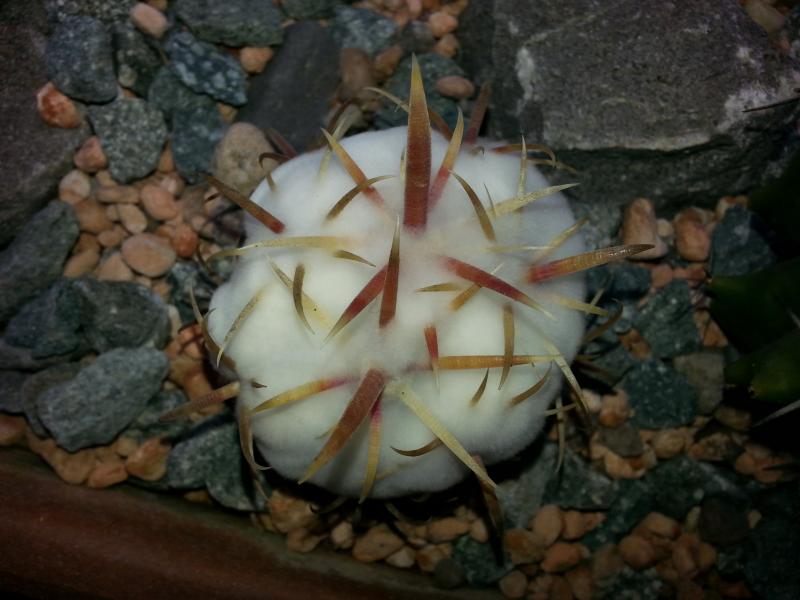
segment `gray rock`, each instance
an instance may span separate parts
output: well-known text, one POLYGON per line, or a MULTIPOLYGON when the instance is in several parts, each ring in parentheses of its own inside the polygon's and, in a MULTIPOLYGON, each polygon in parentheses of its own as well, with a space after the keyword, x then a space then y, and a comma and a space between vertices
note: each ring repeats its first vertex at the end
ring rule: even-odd
POLYGON ((113 178, 119 182, 124 183, 145 177, 155 169, 166 139, 167 132, 163 117, 160 111, 141 99, 120 98, 107 105, 90 107, 89 114, 90 120, 109 161, 109 169, 113 178))
POLYGON ((128 21, 130 11, 136 0, 42 0, 49 19, 56 22, 61 22, 72 16, 88 16, 96 18, 107 24, 111 24, 128 21))
POLYGON ((687 280, 675 279, 661 289, 649 299, 634 322, 634 326, 638 329, 650 347, 655 356, 666 358, 697 351, 702 347, 699 331, 693 317, 693 306, 687 280))
POLYGON ((653 359, 640 362, 622 379, 621 386, 628 394, 630 404, 634 411, 631 423, 638 427, 653 429, 682 426, 691 423, 696 413, 696 394, 693 388, 682 376, 659 360, 653 359))
POLYGON ((69 205, 61 202, 53 202, 32 217, 10 245, 0 253, 0 323, 7 321, 23 303, 32 298, 45 289, 60 275, 63 264, 79 233, 78 223, 73 210, 69 205))
POLYGON ((8 371, 4 370, 0 372, 0 411, 15 414, 23 412, 22 403, 21 387, 28 376, 27 374, 16 371, 8 371))
POLYGON ((555 468, 557 452, 556 444, 545 444, 516 477, 499 483, 496 492, 505 522, 509 528, 525 528, 541 505, 547 484, 553 474, 555 468))
MULTIPOLYGON (((800 538, 797 534, 797 521, 779 516, 768 515, 760 521, 750 534, 752 549, 747 556, 744 569, 748 585, 759 597, 772 600, 795 600, 800 589, 800 538)), ((793 502, 797 503, 796 495, 793 502)))
POLYGON ((208 109, 215 106, 213 99, 208 95, 195 93, 183 84, 177 75, 169 67, 165 66, 157 70, 148 92, 148 102, 162 112, 166 120, 171 122, 175 114, 188 111, 198 107, 202 107, 208 109))
POLYGON ((429 26, 424 21, 412 20, 407 23, 399 33, 397 37, 397 43, 408 53, 424 54, 431 51, 436 43, 436 39, 433 35, 429 26))
POLYGON ((618 484, 590 466, 573 451, 567 447, 561 469, 557 473, 553 473, 547 486, 544 500, 545 504, 557 504, 564 509, 587 510, 605 510, 614 502, 618 495, 618 484))
POLYGON ((580 540, 592 550, 608 543, 616 543, 651 511, 656 511, 681 521, 692 507, 701 503, 707 495, 724 495, 743 499, 743 493, 737 485, 712 464, 697 462, 684 454, 656 466, 641 479, 618 481, 619 490, 613 503, 609 505, 606 520, 580 540))
POLYGON ((150 398, 158 392, 169 368, 168 360, 162 352, 151 348, 123 349, 119 348, 102 354, 91 364, 81 369, 71 381, 52 387, 37 397, 36 406, 39 417, 59 446, 69 451, 74 451, 90 446, 110 442, 140 414, 150 398))
POLYGON ((747 506, 741 503, 736 503, 725 497, 712 496, 705 499, 702 505, 698 523, 698 532, 702 540, 716 546, 723 546, 735 544, 746 539, 750 531, 747 515, 747 506))
POLYGON ((489 585, 497 581, 512 569, 513 565, 507 555, 503 557, 504 561, 500 564, 491 544, 474 541, 470 536, 462 536, 453 543, 453 550, 451 558, 460 569, 470 586, 481 587, 489 585))
POLYGON ((75 99, 96 103, 108 102, 117 96, 117 87, 112 54, 111 37, 105 25, 98 20, 91 17, 67 17, 56 29, 47 44, 47 64, 49 77, 60 91, 75 99))
POLYGON ((713 229, 710 259, 710 269, 712 277, 723 276, 739 276, 763 269, 775 263, 776 256, 768 244, 763 225, 754 214, 742 207, 734 206, 727 210, 721 221, 713 229))
POLYGON ((167 275, 167 280, 170 285, 171 291, 170 303, 178 308, 182 326, 195 322, 195 318, 191 304, 191 294, 189 290, 193 290, 201 312, 205 313, 208 309, 209 302, 216 286, 199 264, 193 261, 183 260, 177 260, 167 275))
POLYGON ((287 28, 284 44, 262 73, 251 77, 247 105, 237 113, 237 120, 251 123, 264 130, 271 127, 279 131, 296 148, 301 150, 309 146, 319 135, 339 83, 338 48, 331 38, 327 29, 314 22, 299 22, 287 28))
POLYGON ((283 38, 280 10, 271 2, 265 2, 261 0, 229 0, 222 2, 211 0, 176 0, 173 5, 177 17, 189 27, 197 37, 208 42, 217 43, 235 47, 246 46, 255 46, 260 47, 280 44, 283 38))
POLYGON ((80 358, 81 352, 79 351, 64 355, 56 355, 45 358, 34 358, 30 348, 19 347, 10 344, 4 339, 0 337, 0 369, 9 370, 36 371, 72 360, 80 358))
POLYGON ((127 282, 106 282, 88 278, 73 280, 72 285, 81 295, 83 303, 81 319, 83 334, 92 349, 97 352, 104 352, 116 348, 124 347, 128 348, 149 345, 161 348, 168 342, 170 330, 170 323, 166 305, 159 295, 138 284, 127 282))
POLYGON ((246 466, 241 454, 238 438, 238 428, 231 413, 227 412, 204 419, 194 427, 186 435, 184 439, 175 445, 169 455, 167 463, 167 482, 173 489, 194 489, 207 487, 212 496, 223 505, 239 510, 254 510, 260 508, 263 503, 253 490, 246 488, 246 466))
POLYGON ((80 330, 82 323, 82 301, 80 293, 71 285, 69 280, 61 279, 37 297, 25 304, 9 322, 5 332, 5 341, 17 347, 30 348, 32 357, 38 359, 54 356, 75 353, 81 355, 90 350, 80 330))
POLYGON ((140 442, 155 436, 163 436, 169 438, 176 438, 186 433, 194 424, 187 418, 161 421, 161 417, 168 412, 184 404, 188 401, 184 393, 178 389, 170 391, 161 391, 151 398, 144 409, 125 431, 125 435, 133 438, 140 442))
POLYGON ((187 87, 196 92, 206 94, 219 101, 236 106, 246 103, 246 81, 245 74, 240 65, 234 58, 217 50, 212 44, 198 40, 187 31, 183 31, 171 35, 165 45, 165 49, 171 60, 170 67, 187 87))
POLYGON ((159 296, 143 286, 128 282, 104 282, 89 278, 62 279, 38 297, 26 304, 8 324, 5 337, 6 342, 18 347, 31 349, 31 356, 36 359, 67 354, 71 356, 82 355, 91 350, 101 353, 118 347, 138 347, 144 345, 164 346, 169 336, 170 325, 166 306, 159 296))
POLYGON ((334 8, 338 5, 340 0, 284 0, 281 4, 283 11, 290 17, 296 19, 319 19, 328 18, 333 14, 334 8))
POLYGON ((617 342, 611 345, 594 342, 587 346, 587 350, 593 357, 592 363, 603 371, 600 373, 595 373, 589 372, 588 374, 599 379, 612 387, 617 383, 632 369, 638 364, 626 348, 617 342))
POLYGON ((397 33, 397 26, 394 21, 371 10, 344 6, 336 7, 331 29, 333 37, 340 48, 359 48, 374 56, 389 46, 392 42, 397 33))
POLYGON ((704 351, 677 357, 673 360, 673 366, 677 372, 684 376, 695 389, 697 394, 697 409, 699 414, 707 415, 712 413, 723 400, 723 392, 725 359, 720 352, 704 351))
POLYGON ((133 91, 140 96, 145 97, 157 71, 161 68, 162 62, 154 44, 129 23, 116 25, 112 31, 112 38, 117 76, 120 85, 133 91))
POLYGON ((45 64, 46 37, 49 27, 43 10, 38 3, 18 2, 0 3, 0 46, 3 50, 3 58, 0 62, 0 142, 0 163, 3 167, 3 184, 0 188, 0 248, 6 245, 30 217, 55 195, 60 178, 72 168, 72 157, 75 150, 90 133, 85 123, 74 129, 55 128, 46 124, 39 115, 34 99, 37 92, 48 81, 45 64))
POLYGON ((611 450, 618 455, 624 457, 633 457, 640 456, 644 451, 644 445, 640 437, 637 429, 628 423, 625 423, 613 428, 605 427, 599 427, 599 442, 603 445, 611 450))
MULTIPOLYGON (((577 200, 570 203, 577 219, 585 218, 589 220, 581 229, 588 250, 608 247, 619 243, 618 235, 622 222, 623 207, 617 206, 611 206, 606 203, 600 202, 596 201, 583 201, 577 200)), ((549 180, 556 178, 554 173, 545 167, 540 167, 549 180)), ((577 178, 573 177, 572 182, 576 182, 577 178)))
POLYGON ((73 379, 81 368, 80 363, 67 363, 53 366, 33 374, 26 379, 20 391, 23 411, 32 430, 40 437, 50 437, 49 433, 39 417, 37 402, 39 396, 50 389, 73 379))
POLYGON ((211 162, 217 143, 222 139, 225 129, 225 125, 216 106, 212 105, 207 107, 199 106, 188 110, 175 113, 173 120, 172 145, 173 158, 177 169, 188 182, 193 183, 200 181, 200 173, 209 173, 211 169, 211 162))
POLYGON ((745 13, 736 0, 702 0, 689 3, 661 2, 642 10, 638 0, 621 0, 612 4, 598 0, 547 1, 488 0, 471 3, 460 19, 459 35, 465 62, 479 81, 491 81, 493 96, 490 129, 498 137, 517 138, 520 129, 532 140, 551 146, 562 161, 578 169, 581 186, 574 190, 577 198, 617 206, 643 195, 653 200, 658 208, 696 202, 711 202, 723 195, 750 188, 761 180, 770 161, 777 156, 800 109, 796 103, 768 110, 745 113, 745 109, 792 97, 798 69, 775 49, 763 31, 745 13))
POLYGON ((663 581, 656 570, 652 568, 644 571, 635 571, 626 565, 621 571, 617 573, 611 581, 600 586, 596 594, 592 596, 598 600, 643 600, 662 597, 667 588, 667 584, 663 581))
POLYGON ((600 290, 604 290, 604 297, 609 299, 626 300, 640 298, 649 291, 652 279, 650 270, 628 262, 617 262, 590 269, 586 275, 588 291, 587 296, 591 298, 600 290))
MULTIPOLYGON (((435 90, 435 82, 442 77, 452 75, 464 76, 464 72, 454 61, 440 54, 430 53, 417 56, 426 92, 428 107, 439 114, 451 128, 455 126, 458 106, 455 101, 440 94, 435 90)), ((398 66, 394 74, 383 86, 385 90, 403 99, 408 97, 409 92, 412 58, 407 56, 398 66)), ((405 125, 407 120, 407 114, 387 100, 384 105, 376 114, 376 126, 383 128, 405 125)))

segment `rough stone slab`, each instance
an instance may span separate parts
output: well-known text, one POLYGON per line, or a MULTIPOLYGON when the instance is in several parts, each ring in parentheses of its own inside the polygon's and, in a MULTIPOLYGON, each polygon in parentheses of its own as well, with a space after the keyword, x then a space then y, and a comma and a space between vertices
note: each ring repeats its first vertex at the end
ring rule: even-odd
POLYGON ((314 22, 299 22, 287 28, 284 44, 262 73, 251 77, 247 105, 237 113, 237 121, 249 122, 262 129, 270 127, 276 129, 298 150, 306 149, 320 134, 320 128, 325 125, 324 120, 339 84, 338 48, 325 28, 314 22))
POLYGON ((8 243, 32 214, 55 195, 60 178, 72 168, 72 154, 89 134, 88 125, 84 124, 74 130, 49 127, 39 116, 35 101, 36 92, 47 83, 44 51, 49 27, 44 12, 37 3, 19 2, 0 3, 0 45, 3 49, 3 58, 0 62, 0 135, 0 163, 3 167, 3 184, 0 188, 0 249, 8 243))
POLYGON ((589 202, 619 205, 643 195, 653 200, 658 208, 688 203, 716 201, 720 196, 747 190, 762 180, 772 162, 784 157, 782 151, 800 109, 796 103, 769 110, 746 113, 742 110, 794 97, 798 68, 778 53, 763 30, 744 11, 737 0, 704 0, 654 3, 645 7, 637 0, 568 0, 556 3, 545 0, 487 0, 470 3, 458 31, 465 62, 479 81, 492 82, 491 132, 498 137, 517 138, 521 128, 529 141, 550 145, 562 161, 580 170, 574 196, 589 202))
POLYGON ((622 381, 621 386, 628 394, 630 405, 635 410, 630 422, 638 427, 656 429, 686 425, 692 421, 697 411, 695 390, 683 376, 659 360, 652 359, 637 363, 635 367, 629 371, 622 381))

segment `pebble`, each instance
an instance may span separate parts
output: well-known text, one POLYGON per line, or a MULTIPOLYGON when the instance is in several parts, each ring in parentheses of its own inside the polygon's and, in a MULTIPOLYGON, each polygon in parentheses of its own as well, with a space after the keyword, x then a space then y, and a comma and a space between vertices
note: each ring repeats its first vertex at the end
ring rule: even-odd
POLYGON ((637 479, 643 477, 647 470, 642 466, 636 466, 633 459, 626 459, 608 449, 603 455, 603 466, 607 475, 613 479, 637 479))
POLYGON ((100 258, 99 251, 92 249, 87 249, 71 256, 64 265, 63 275, 66 277, 76 278, 91 272, 99 262, 100 258))
POLYGON ((416 553, 414 549, 408 546, 403 546, 402 548, 386 558, 386 563, 394 567, 405 569, 414 566, 415 562, 416 553))
POLYGON ((560 508, 554 504, 549 504, 541 507, 529 524, 530 528, 544 547, 552 545, 560 536, 564 526, 563 514, 560 508))
POLYGON ((570 569, 576 566, 585 558, 589 557, 589 552, 584 546, 580 544, 561 542, 556 542, 545 551, 545 554, 540 566, 545 572, 552 573, 559 573, 570 569))
POLYGON ((448 517, 441 519, 433 520, 427 524, 426 536, 429 541, 435 544, 451 541, 469 532, 470 524, 455 517, 448 517))
MULTIPOLYGON (((166 190, 175 198, 179 197, 184 192, 186 185, 185 181, 177 172, 171 172, 156 178, 158 185, 166 190)), ((180 209, 180 205, 178 205, 179 211, 180 209)))
POLYGON ((274 50, 269 47, 242 47, 239 52, 239 60, 242 67, 248 74, 257 74, 262 72, 274 55, 274 50))
POLYGON ((139 273, 149 277, 158 277, 166 273, 172 266, 176 259, 176 255, 169 243, 159 236, 148 233, 139 233, 126 239, 122 245, 122 256, 126 264, 139 273))
POLYGON ((454 16, 442 11, 431 13, 427 21, 427 22, 430 29, 435 38, 440 38, 449 33, 453 32, 458 26, 458 19, 454 16))
POLYGON ((97 202, 91 199, 87 199, 74 205, 75 215, 77 218, 81 231, 97 234, 105 230, 113 227, 113 222, 108 218, 104 207, 97 202))
POLYGON ((615 428, 621 425, 627 421, 632 414, 627 394, 624 390, 619 389, 612 395, 606 395, 602 397, 602 403, 598 419, 599 423, 605 427, 615 428))
POLYGON ((436 91, 445 96, 457 99, 464 99, 472 97, 475 92, 475 87, 473 83, 464 77, 456 75, 450 75, 441 78, 436 81, 435 86, 436 91))
POLYGON ((684 450, 686 443, 686 437, 679 430, 673 429, 664 429, 656 432, 650 443, 658 459, 665 460, 673 457, 680 453, 684 450))
POLYGON ((88 198, 91 191, 91 180, 86 174, 77 169, 69 172, 59 181, 58 194, 59 199, 71 205, 75 205, 88 198))
POLYGON ((276 489, 270 497, 268 501, 268 508, 274 525, 281 533, 287 533, 293 530, 303 528, 309 528, 316 523, 318 519, 317 515, 313 512, 310 504, 304 500, 290 496, 276 489))
POLYGON ((672 267, 665 263, 661 263, 654 266, 652 270, 651 269, 652 284, 655 289, 659 289, 665 286, 674 279, 674 273, 672 267))
POLYGON ((240 122, 230 126, 216 147, 212 161, 212 171, 217 178, 246 195, 250 195, 257 185, 263 180, 265 169, 270 171, 276 167, 277 163, 271 160, 265 160, 262 167, 258 160, 258 156, 263 153, 273 151, 263 132, 257 126, 244 122, 240 122))
POLYGON ((646 260, 655 259, 665 256, 668 250, 666 243, 658 235, 658 227, 654 208, 649 199, 639 198, 630 203, 624 211, 621 233, 622 243, 626 245, 631 244, 652 244, 653 248, 630 257, 633 260, 646 260))
POLYGON ((96 277, 102 281, 132 281, 134 276, 133 272, 124 261, 120 252, 114 252, 105 259, 99 267, 96 273, 96 277))
POLYGON ((326 534, 320 534, 314 535, 307 529, 301 528, 290 531, 287 535, 286 540, 287 549, 291 551, 303 553, 308 553, 314 550, 319 543, 326 537, 326 534))
POLYGON ((730 406, 722 405, 717 408, 714 412, 714 416, 719 422, 736 431, 747 431, 750 427, 752 418, 750 413, 744 410, 738 409, 730 406))
POLYGON ((127 435, 121 435, 110 446, 113 451, 120 457, 126 458, 135 452, 139 445, 135 439, 127 435))
POLYGON ((160 185, 148 184, 140 190, 140 198, 146 212, 153 218, 157 220, 166 221, 174 218, 180 214, 179 207, 176 203, 174 197, 166 188, 160 185))
POLYGON ((112 185, 103 185, 97 190, 96 197, 101 202, 109 204, 136 204, 139 200, 139 193, 138 189, 132 186, 126 186, 114 184, 112 185))
POLYGON ((385 79, 391 76, 395 71, 400 61, 404 58, 405 52, 402 46, 395 44, 380 52, 374 59, 373 65, 376 75, 381 79, 385 79))
POLYGON ((460 45, 456 37, 452 33, 448 33, 438 40, 433 49, 434 53, 444 56, 448 58, 453 58, 457 53, 460 45))
POLYGON ((127 457, 125 461, 125 467, 128 473, 133 476, 146 481, 157 481, 166 475, 167 467, 167 458, 171 447, 166 443, 162 441, 160 437, 153 437, 138 445, 127 457))
POLYGON ((348 549, 353 546, 355 538, 352 525, 349 521, 342 521, 333 528, 330 533, 330 540, 334 547, 338 549, 348 549))
POLYGON ((432 573, 435 571, 436 567, 441 560, 447 557, 446 554, 440 546, 430 544, 424 546, 417 551, 415 557, 416 564, 423 572, 432 573))
POLYGON ((708 212, 695 208, 687 208, 678 213, 673 222, 676 238, 675 242, 678 253, 682 258, 692 261, 705 261, 709 255, 711 239, 707 225, 710 219, 708 212))
POLYGON ((132 7, 130 13, 130 18, 133 24, 142 32, 157 39, 162 38, 168 27, 167 19, 163 13, 151 5, 142 2, 138 2, 132 7))
POLYGON ((37 108, 40 116, 44 122, 51 126, 70 129, 79 127, 82 121, 82 118, 74 102, 55 87, 52 82, 48 82, 36 93, 37 108))
POLYGON ((527 591, 528 581, 524 573, 518 570, 513 570, 499 580, 498 585, 501 592, 505 597, 515 599, 524 597, 527 591))
POLYGON ((85 482, 95 463, 95 458, 92 450, 82 450, 74 453, 70 453, 58 447, 53 439, 49 438, 43 439, 38 437, 30 429, 26 429, 25 436, 29 448, 49 464, 55 471, 58 476, 68 483, 79 485, 85 482))
POLYGON ((170 239, 173 249, 178 256, 182 258, 191 258, 194 254, 197 248, 199 239, 197 233, 188 225, 184 223, 180 223, 171 231, 170 239))
POLYGON ((124 228, 131 234, 140 234, 147 229, 147 218, 138 206, 131 204, 120 204, 117 209, 120 220, 124 228))
POLYGON ((599 585, 603 585, 615 579, 617 575, 624 567, 624 562, 619 553, 618 547, 612 544, 607 544, 597 549, 592 553, 591 560, 591 567, 592 579, 599 585))
POLYGON ((480 518, 473 521, 470 525, 470 529, 469 534, 471 538, 478 542, 483 543, 487 542, 489 539, 489 531, 485 521, 480 518))
POLYGON ((0 413, 0 447, 11 446, 21 442, 25 437, 27 426, 25 418, 20 416, 14 416, 0 413))
POLYGON ((773 35, 778 33, 783 27, 786 20, 786 16, 769 3, 764 0, 743 0, 742 6, 752 20, 765 30, 768 34, 773 35))
POLYGON ((638 570, 642 570, 650 567, 656 564, 662 558, 654 544, 646 538, 638 535, 627 535, 619 543, 618 547, 619 553, 623 560, 632 568, 638 570))
POLYGON ((102 148, 99 138, 96 136, 91 136, 85 140, 73 157, 73 162, 77 168, 86 173, 94 174, 108 166, 108 160, 102 148))
POLYGON ((101 232, 97 235, 96 239, 103 248, 110 248, 117 247, 127 235, 124 229, 119 225, 115 225, 112 229, 101 232))
POLYGON ((386 524, 381 524, 371 528, 365 535, 357 539, 353 548, 353 557, 362 562, 373 562, 385 559, 399 550, 404 546, 404 541, 398 536, 390 530, 386 524))
POLYGON ((359 48, 342 48, 339 57, 339 66, 341 77, 341 82, 339 90, 339 97, 343 100, 372 96, 372 92, 365 91, 364 88, 377 86, 373 70, 372 60, 367 52, 359 48))
POLYGON ((664 538, 670 539, 674 539, 681 533, 681 526, 676 520, 669 517, 658 512, 649 512, 639 524, 636 529, 664 538))
POLYGON ((87 479, 86 483, 89 488, 106 488, 121 482, 127 479, 128 475, 123 462, 119 457, 112 453, 110 456, 104 456, 92 470, 87 479))
POLYGON ((573 596, 577 600, 592 600, 594 597, 594 583, 592 579, 592 572, 588 565, 579 565, 579 566, 566 572, 564 577, 569 586, 573 596))
POLYGON ((579 539, 585 535, 592 526, 593 520, 586 514, 582 512, 573 510, 569 510, 563 512, 563 518, 564 526, 562 534, 563 539, 569 541, 574 541, 579 539))
POLYGON ((171 142, 168 141, 165 146, 159 158, 157 166, 157 171, 161 173, 170 173, 175 171, 174 159, 171 147, 171 142))
POLYGON ((535 562, 541 560, 544 550, 543 544, 533 532, 523 529, 516 528, 505 531, 503 538, 503 545, 510 555, 511 561, 515 565, 535 562))

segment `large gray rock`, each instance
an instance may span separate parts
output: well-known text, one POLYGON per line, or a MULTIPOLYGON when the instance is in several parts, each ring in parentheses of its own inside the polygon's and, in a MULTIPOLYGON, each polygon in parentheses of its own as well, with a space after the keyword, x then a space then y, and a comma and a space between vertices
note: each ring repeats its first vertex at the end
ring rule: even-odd
MULTIPOLYGON (((94 17, 107 24, 128 21, 130 10, 137 0, 43 0, 43 5, 49 19, 55 22, 60 22, 72 16, 79 16, 83 15, 94 17)), ((32 4, 37 2, 26 3, 19 4, 32 4)))
POLYGON ((324 126, 324 119, 339 83, 338 66, 339 50, 325 28, 314 22, 299 22, 287 28, 284 43, 280 50, 268 64, 264 72, 251 78, 247 104, 237 113, 237 120, 251 123, 262 129, 271 127, 279 131, 293 145, 299 150, 303 150, 320 135, 320 128, 324 126))
POLYGON ((98 20, 87 16, 68 18, 57 27, 47 44, 47 63, 49 76, 59 90, 70 97, 87 102, 100 103, 111 101, 118 94, 112 54, 111 35, 105 25, 98 20))
POLYGON ((227 0, 223 2, 216 0, 176 0, 174 4, 176 15, 202 40, 236 47, 243 46, 266 46, 278 44, 282 41, 283 33, 281 26, 281 12, 273 3, 260 0, 227 0))
POLYGON ((94 106, 89 109, 89 116, 96 133, 100 139, 103 149, 109 160, 109 170, 114 180, 124 183, 144 177, 155 169, 167 136, 166 126, 161 112, 142 99, 136 98, 120 98, 104 106, 94 106))
POLYGON ((799 72, 775 50, 766 34, 744 13, 737 0, 698 0, 691 2, 657 2, 644 7, 636 0, 571 0, 555 3, 544 0, 490 0, 470 3, 459 30, 465 65, 481 80, 491 81, 493 94, 490 130, 501 137, 517 138, 521 128, 530 141, 551 145, 562 161, 579 169, 577 198, 620 205, 640 195, 652 198, 659 207, 688 202, 709 202, 724 194, 746 190, 760 181, 770 160, 777 158, 799 108, 796 103, 744 114, 743 110, 793 97, 799 72))
POLYGON ((101 355, 90 365, 81 369, 75 377, 63 384, 52 387, 36 398, 36 411, 40 420, 60 446, 70 452, 93 445, 109 443, 143 411, 149 399, 158 392, 169 368, 169 361, 161 351, 148 348, 116 349, 101 355))
POLYGON ((25 226, 10 245, 0 253, 0 323, 7 321, 21 305, 49 286, 60 275, 63 264, 79 233, 79 226, 73 210, 70 205, 60 202, 53 202, 35 215, 25 226))
POLYGON ((169 319, 166 306, 159 296, 147 288, 134 283, 99 281, 92 278, 69 279, 65 277, 27 304, 11 319, 5 332, 5 341, 14 346, 31 349, 32 357, 37 359, 66 354, 85 354, 90 351, 103 352, 120 347, 137 347, 145 345, 164 347, 169 336, 169 319))
POLYGON ((47 82, 44 54, 48 25, 43 11, 37 2, 0 2, 0 46, 3 58, 0 62, 0 164, 2 165, 3 181, 0 187, 0 247, 6 245, 28 218, 56 193, 59 178, 71 169, 73 152, 89 134, 87 125, 74 129, 61 129, 48 126, 39 116, 34 99, 37 91, 47 82))

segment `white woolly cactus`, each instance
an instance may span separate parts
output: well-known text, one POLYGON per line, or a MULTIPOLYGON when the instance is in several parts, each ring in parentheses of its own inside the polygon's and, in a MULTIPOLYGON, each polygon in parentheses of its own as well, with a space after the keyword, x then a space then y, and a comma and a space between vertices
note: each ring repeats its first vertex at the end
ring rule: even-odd
POLYGON ((494 487, 483 466, 515 455, 539 434, 548 408, 566 376, 577 395, 581 394, 568 366, 584 334, 584 312, 606 314, 584 300, 583 269, 640 251, 643 247, 619 247, 587 253, 561 186, 549 187, 528 158, 525 145, 475 145, 480 116, 465 133, 461 118, 454 132, 431 130, 418 65, 413 61, 408 127, 360 134, 340 141, 326 133, 330 147, 288 159, 247 199, 214 179, 219 190, 248 211, 246 245, 219 254, 241 257, 231 279, 216 291, 203 324, 213 360, 231 367, 239 381, 216 392, 213 401, 237 395, 244 454, 254 469, 250 435, 269 464, 286 477, 314 483, 342 495, 380 498, 447 488, 473 470, 487 490, 494 487))

